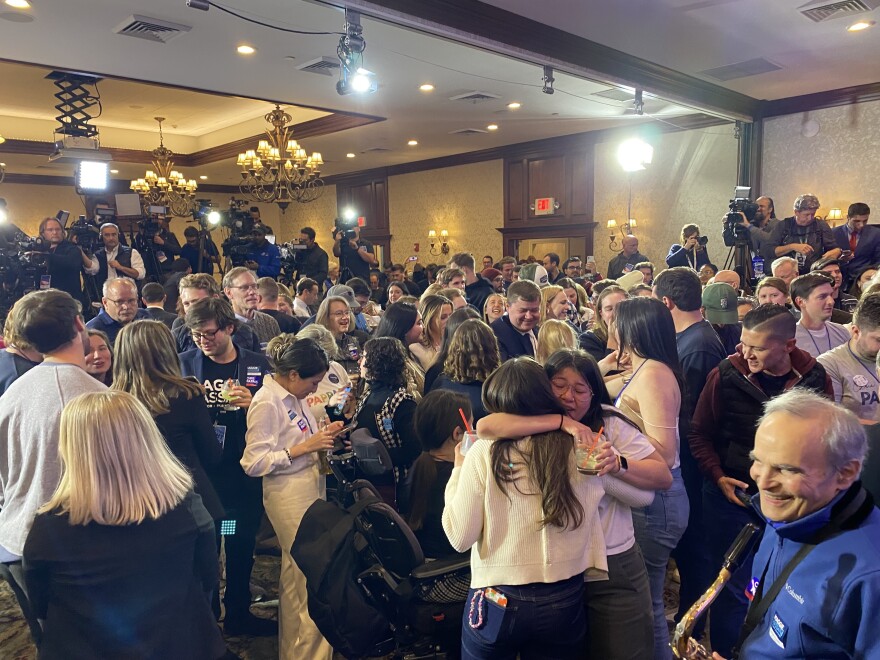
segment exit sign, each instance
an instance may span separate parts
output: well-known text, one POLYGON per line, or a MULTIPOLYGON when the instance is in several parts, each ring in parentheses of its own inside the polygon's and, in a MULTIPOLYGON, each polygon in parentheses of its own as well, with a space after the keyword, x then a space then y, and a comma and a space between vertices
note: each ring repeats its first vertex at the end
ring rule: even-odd
POLYGON ((534 214, 537 216, 550 215, 554 214, 556 209, 555 198, 536 198, 534 206, 534 214))

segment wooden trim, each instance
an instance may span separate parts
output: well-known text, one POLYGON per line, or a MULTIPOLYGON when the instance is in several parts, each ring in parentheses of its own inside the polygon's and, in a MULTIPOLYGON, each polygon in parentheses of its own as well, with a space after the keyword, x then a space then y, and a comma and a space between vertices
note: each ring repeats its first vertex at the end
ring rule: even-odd
POLYGON ((853 104, 880 100, 880 82, 867 84, 790 97, 763 102, 761 112, 763 118, 773 117, 853 104))
MULTIPOLYGON (((8 184, 59 186, 74 187, 74 174, 68 176, 23 174, 8 173, 5 177, 3 183, 8 184)), ((240 195, 240 189, 236 186, 232 186, 213 184, 200 184, 197 192, 231 194, 240 195)), ((130 180, 111 179, 106 194, 130 193, 130 180)), ((2 196, 2 188, 0 188, 0 196, 2 196)))
POLYGON ((638 87, 672 101, 678 101, 743 120, 752 119, 760 104, 756 99, 655 63, 597 43, 494 6, 472 0, 348 0, 346 5, 365 14, 520 59, 557 66, 561 70, 568 68, 571 73, 638 87))

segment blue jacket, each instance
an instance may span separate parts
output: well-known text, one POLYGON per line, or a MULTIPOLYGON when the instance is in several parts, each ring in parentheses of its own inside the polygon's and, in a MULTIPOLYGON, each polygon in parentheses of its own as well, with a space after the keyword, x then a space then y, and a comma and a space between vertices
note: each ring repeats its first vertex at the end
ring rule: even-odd
MULTIPOLYGON (((267 358, 261 354, 238 347, 238 381, 250 390, 253 396, 261 387, 264 375, 272 372, 267 358), (255 379, 248 380, 248 373, 258 369, 260 375, 255 379)), ((184 377, 194 376, 201 384, 204 380, 204 363, 205 357, 200 349, 195 348, 179 354, 182 373, 184 377)))
MULTIPOLYGON (((840 267, 844 277, 844 284, 852 281, 862 271, 869 266, 880 264, 880 230, 877 226, 867 225, 862 231, 852 259, 847 264, 841 263, 840 267)), ((831 229, 837 247, 843 250, 850 250, 849 235, 845 224, 831 229)))
MULTIPOLYGON (((524 355, 534 356, 534 350, 531 342, 529 338, 525 336, 513 327, 507 314, 505 314, 490 325, 498 341, 501 360, 505 361, 512 358, 524 355)), ((537 337, 537 327, 532 330, 537 337)))
MULTIPOLYGON (((95 329, 104 331, 108 336, 112 345, 124 325, 115 320, 102 308, 96 316, 86 323, 86 327, 90 329, 95 329)), ((134 320, 153 320, 149 313, 144 309, 138 309, 134 320)))
POLYGON ((256 273, 257 277, 267 277, 276 278, 280 275, 281 269, 281 256, 279 247, 267 242, 265 246, 253 250, 247 255, 246 259, 256 262, 258 266, 256 273))
POLYGON ((708 254, 705 248, 694 252, 685 250, 683 246, 679 244, 673 244, 670 248, 669 252, 665 260, 669 268, 678 266, 691 267, 698 271, 704 265, 709 264, 709 259, 708 254), (691 262, 695 258, 696 260, 695 265, 691 262))
MULTIPOLYGON (((817 545, 794 570, 760 622, 743 644, 739 657, 748 660, 791 658, 819 658, 829 660, 858 658, 867 660, 880 658, 880 511, 875 508, 861 524, 817 545)), ((754 559, 752 573, 754 579, 758 581, 767 566, 763 590, 769 590, 776 577, 807 540, 830 519, 832 506, 840 500, 839 496, 830 505, 795 522, 779 525, 767 524, 762 541, 754 559)))

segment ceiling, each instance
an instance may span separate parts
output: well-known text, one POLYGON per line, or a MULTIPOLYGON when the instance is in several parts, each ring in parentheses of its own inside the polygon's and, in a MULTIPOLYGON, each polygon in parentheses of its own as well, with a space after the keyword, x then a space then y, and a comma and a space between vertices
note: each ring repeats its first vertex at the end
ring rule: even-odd
MULTIPOLYGON (((184 0, 33 0, 33 8, 24 12, 0 11, 0 19, 25 16, 34 20, 22 24, 0 20, 0 59, 43 65, 0 64, 0 77, 9 91, 0 102, 0 134, 8 138, 51 141, 54 127, 54 86, 43 77, 52 67, 126 78, 103 80, 99 87, 105 111, 94 121, 106 146, 149 150, 158 144, 154 116, 165 116, 166 145, 181 154, 258 134, 265 125, 261 117, 273 106, 261 98, 294 107, 297 122, 330 112, 355 113, 388 120, 302 141, 306 149, 323 153, 325 174, 337 174, 491 148, 509 144, 642 122, 668 121, 697 111, 646 96, 646 118, 632 113, 632 89, 617 100, 594 94, 617 90, 611 86, 556 72, 555 95, 542 94, 542 67, 363 17, 367 45, 363 65, 377 74, 379 89, 374 95, 340 97, 335 90, 336 78, 298 71, 295 66, 325 55, 334 59, 338 35, 292 35, 245 22, 213 8, 208 13, 187 8, 184 0), (163 44, 115 34, 111 30, 135 13, 191 26, 190 30, 163 44), (234 95, 230 98, 134 82, 149 81, 234 95), (449 98, 476 90, 491 96, 478 104, 449 98), (235 52, 240 43, 252 44, 258 52, 246 58, 235 52), (420 92, 419 85, 428 81, 436 87, 432 93, 420 92), (514 100, 523 105, 515 111, 506 107, 514 100), (475 129, 475 135, 457 134, 463 129, 475 129)), ((294 29, 339 32, 344 15, 338 8, 294 0, 226 1, 256 19, 294 29)), ((11 173, 54 173, 40 157, 1 155, 11 173)), ((186 175, 207 174, 213 183, 236 184, 239 178, 233 159, 186 175)), ((115 163, 121 177, 144 168, 115 163)))

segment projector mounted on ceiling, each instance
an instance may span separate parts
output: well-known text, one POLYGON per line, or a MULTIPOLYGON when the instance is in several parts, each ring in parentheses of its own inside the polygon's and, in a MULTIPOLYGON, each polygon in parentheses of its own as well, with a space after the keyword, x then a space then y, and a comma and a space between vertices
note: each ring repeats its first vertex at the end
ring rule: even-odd
POLYGON ((55 163, 78 163, 83 160, 94 161, 112 161, 112 155, 100 150, 100 145, 98 139, 85 137, 71 136, 63 136, 55 142, 53 151, 49 156, 49 161, 55 163))

